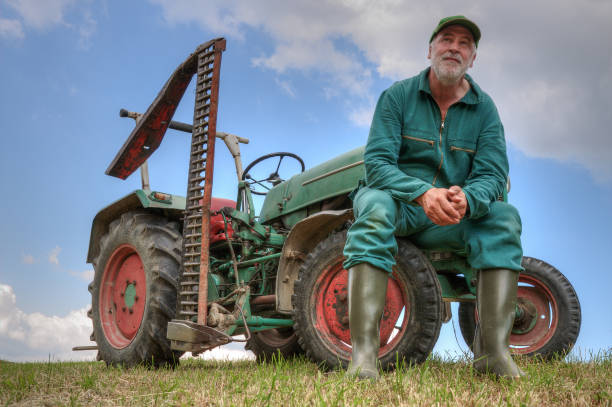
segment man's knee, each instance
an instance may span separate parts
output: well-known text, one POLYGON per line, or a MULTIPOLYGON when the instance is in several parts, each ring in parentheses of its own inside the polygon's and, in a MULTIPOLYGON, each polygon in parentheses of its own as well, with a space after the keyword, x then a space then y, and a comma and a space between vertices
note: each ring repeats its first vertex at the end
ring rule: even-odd
POLYGON ((521 233, 521 221, 518 211, 512 205, 499 201, 491 203, 489 214, 471 222, 471 226, 468 230, 467 242, 468 260, 473 268, 480 269, 505 268, 518 271, 522 270, 521 264, 522 256, 521 233))
POLYGON ((389 193, 381 190, 363 187, 356 196, 353 205, 356 218, 366 218, 371 222, 387 224, 394 224, 397 216, 397 204, 389 193))
POLYGON ((518 210, 512 205, 508 203, 500 201, 496 201, 491 204, 489 214, 485 217, 488 218, 486 223, 494 225, 495 228, 498 228, 520 236, 522 227, 521 219, 518 210))

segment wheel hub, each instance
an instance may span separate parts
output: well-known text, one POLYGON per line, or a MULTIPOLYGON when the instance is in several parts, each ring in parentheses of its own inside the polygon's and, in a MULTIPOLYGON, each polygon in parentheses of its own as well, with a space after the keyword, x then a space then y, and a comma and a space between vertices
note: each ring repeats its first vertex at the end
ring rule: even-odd
POLYGON ((536 307, 532 302, 527 299, 523 298, 518 298, 517 301, 516 315, 512 331, 513 334, 524 334, 532 330, 535 326, 538 320, 538 311, 536 307))
POLYGON ((114 347, 120 349, 129 345, 137 334, 143 319, 146 296, 146 280, 144 268, 141 258, 132 246, 126 244, 118 247, 111 255, 104 272, 101 283, 99 309, 105 336, 109 343, 114 347))

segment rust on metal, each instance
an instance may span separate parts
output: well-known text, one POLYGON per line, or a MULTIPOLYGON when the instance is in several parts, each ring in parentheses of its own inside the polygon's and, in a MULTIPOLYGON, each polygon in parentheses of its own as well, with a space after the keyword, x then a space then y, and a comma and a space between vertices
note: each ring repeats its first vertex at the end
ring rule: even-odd
POLYGON ((250 303, 251 305, 255 305, 274 304, 276 301, 276 295, 264 295, 253 298, 250 303))
POLYGON ((214 44, 225 44, 225 40, 221 38, 212 40, 202 45, 181 64, 173 73, 161 90, 156 98, 141 118, 124 144, 106 171, 106 174, 120 178, 125 179, 143 164, 148 157, 157 149, 161 142, 178 105, 197 68, 198 58, 202 50, 214 44))
POLYGON ((201 208, 201 236, 198 307, 197 323, 206 326, 209 260, 210 212, 214 162, 214 150, 216 138, 216 127, 218 103, 218 94, 221 57, 226 45, 225 40, 223 39, 212 44, 214 51, 212 65, 212 77, 208 76, 208 62, 201 54, 198 64, 198 88, 201 82, 201 89, 196 88, 196 100, 194 112, 194 134, 200 123, 203 123, 204 118, 197 119, 208 110, 208 121, 206 132, 207 146, 203 198, 200 202, 201 208), (207 98, 209 102, 208 109, 204 105, 207 98))

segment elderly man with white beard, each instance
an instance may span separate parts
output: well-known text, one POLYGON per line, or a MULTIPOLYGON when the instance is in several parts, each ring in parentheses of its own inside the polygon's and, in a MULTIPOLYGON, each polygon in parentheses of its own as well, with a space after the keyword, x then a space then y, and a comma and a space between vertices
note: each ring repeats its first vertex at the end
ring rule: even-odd
POLYGON ((349 321, 353 351, 348 373, 361 378, 377 379, 379 375, 376 363, 379 346, 379 325, 385 303, 387 281, 394 265, 397 252, 396 236, 408 236, 419 248, 455 251, 464 256, 471 267, 478 270, 477 305, 479 320, 474 343, 474 369, 513 379, 523 374, 513 361, 508 348, 515 310, 518 275, 522 270, 521 221, 516 208, 501 200, 508 178, 508 164, 503 127, 494 103, 466 72, 473 65, 481 34, 477 25, 462 15, 443 18, 431 35, 428 56, 432 65, 416 76, 396 83, 382 93, 376 107, 364 156, 366 176, 352 196, 355 220, 350 229, 344 251, 344 267, 348 270, 349 321))

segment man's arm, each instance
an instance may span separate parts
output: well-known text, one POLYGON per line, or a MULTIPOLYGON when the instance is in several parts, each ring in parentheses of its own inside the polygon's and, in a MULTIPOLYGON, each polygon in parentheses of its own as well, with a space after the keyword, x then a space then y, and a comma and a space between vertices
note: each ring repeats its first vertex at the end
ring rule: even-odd
POLYGON ((364 156, 367 185, 373 188, 387 191, 397 200, 410 203, 433 186, 420 179, 406 174, 398 168, 398 161, 402 140, 401 135, 403 118, 401 94, 397 88, 392 87, 382 93, 376 107, 364 156))
POLYGON ((483 127, 479 137, 475 156, 472 165, 472 169, 463 187, 469 208, 469 218, 479 218, 489 213, 489 204, 501 196, 506 185, 508 172, 508 164, 505 139, 503 126, 499 118, 498 113, 492 101, 488 100, 490 107, 483 118, 483 127))

